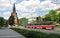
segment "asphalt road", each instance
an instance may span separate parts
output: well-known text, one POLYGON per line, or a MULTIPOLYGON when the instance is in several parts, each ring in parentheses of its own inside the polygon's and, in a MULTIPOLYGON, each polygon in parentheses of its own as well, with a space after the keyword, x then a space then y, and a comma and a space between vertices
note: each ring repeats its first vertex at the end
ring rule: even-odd
POLYGON ((0 38, 25 38, 23 35, 19 34, 16 32, 8 28, 4 28, 6 27, 0 29, 0 38))

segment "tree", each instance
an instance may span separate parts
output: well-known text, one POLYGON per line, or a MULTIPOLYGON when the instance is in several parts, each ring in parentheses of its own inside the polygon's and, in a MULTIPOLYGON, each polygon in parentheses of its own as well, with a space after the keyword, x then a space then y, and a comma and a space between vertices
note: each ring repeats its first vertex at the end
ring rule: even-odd
POLYGON ((57 23, 60 23, 60 11, 57 16, 57 23))
POLYGON ((8 25, 8 20, 4 19, 4 26, 7 27, 8 25))
POLYGON ((19 22, 21 26, 22 25, 27 25, 28 21, 29 20, 25 18, 21 18, 19 22))
POLYGON ((45 14, 45 19, 48 21, 56 22, 57 20, 57 12, 54 10, 50 10, 50 11, 46 16, 45 14))
POLYGON ((0 27, 4 26, 5 20, 3 17, 0 17, 0 27))
POLYGON ((51 18, 49 14, 46 14, 44 19, 46 20, 44 21, 51 21, 51 18))
POLYGON ((14 16, 12 14, 9 18, 8 23, 9 21, 9 25, 14 25, 15 24, 14 20, 14 16))
POLYGON ((57 17, 57 12, 55 10, 51 10, 49 13, 51 18, 51 20, 55 22, 57 17))

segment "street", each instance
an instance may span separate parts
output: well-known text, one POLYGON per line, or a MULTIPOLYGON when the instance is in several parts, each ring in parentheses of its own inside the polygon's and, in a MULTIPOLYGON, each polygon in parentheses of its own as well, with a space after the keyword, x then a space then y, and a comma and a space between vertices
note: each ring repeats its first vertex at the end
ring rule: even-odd
POLYGON ((16 32, 8 28, 4 27, 5 28, 1 28, 0 31, 0 38, 25 38, 23 35, 19 34, 16 32))

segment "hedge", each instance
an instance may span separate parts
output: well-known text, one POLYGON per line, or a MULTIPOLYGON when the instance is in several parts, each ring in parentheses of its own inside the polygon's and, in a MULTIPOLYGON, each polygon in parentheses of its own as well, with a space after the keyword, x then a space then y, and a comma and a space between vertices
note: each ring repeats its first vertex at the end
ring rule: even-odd
POLYGON ((23 35, 27 38, 60 38, 60 34, 48 34, 41 32, 30 30, 23 29, 17 28, 10 28, 13 30, 23 35))

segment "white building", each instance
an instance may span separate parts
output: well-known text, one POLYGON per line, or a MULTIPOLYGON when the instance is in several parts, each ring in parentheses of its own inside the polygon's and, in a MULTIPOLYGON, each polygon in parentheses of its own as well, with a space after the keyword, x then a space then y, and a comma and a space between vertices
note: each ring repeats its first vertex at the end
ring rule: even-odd
POLYGON ((36 21, 36 17, 30 17, 32 18, 28 18, 28 24, 30 24, 34 21, 36 21))
POLYGON ((56 9, 57 13, 58 15, 60 12, 60 8, 56 9))

